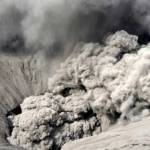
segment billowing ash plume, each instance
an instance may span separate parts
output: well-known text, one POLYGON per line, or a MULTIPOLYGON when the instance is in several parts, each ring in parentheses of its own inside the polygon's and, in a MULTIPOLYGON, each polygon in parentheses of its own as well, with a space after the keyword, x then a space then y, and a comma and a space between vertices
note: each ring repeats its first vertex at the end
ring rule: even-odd
MULTIPOLYGON (((122 1, 120 0, 41 0, 0 0, 0 51, 5 53, 10 56, 5 57, 5 56, 1 54, 1 58, 0 73, 1 71, 0 78, 1 82, 0 97, 8 100, 8 102, 16 100, 18 102, 22 101, 23 98, 30 95, 43 93, 43 89, 47 88, 42 86, 36 86, 36 81, 41 81, 41 83, 45 83, 48 77, 57 70, 57 66, 70 54, 75 44, 81 41, 88 42, 103 42, 110 32, 114 32, 117 30, 124 29, 129 32, 139 36, 140 42, 145 42, 150 39, 149 36, 149 14, 150 6, 147 0, 142 1, 138 0, 133 1, 127 0, 122 1), (38 51, 40 51, 38 55, 31 56, 23 58, 25 54, 33 54, 38 51), (43 58, 43 53, 45 56, 45 52, 47 58, 43 58), (17 59, 19 53, 22 57, 17 59), (17 75, 16 73, 18 69, 19 73, 17 75), (39 72, 42 73, 39 77, 39 72), (30 75, 26 73, 31 72, 30 75)), ((7 111, 9 106, 3 106, 7 111)), ((17 105, 11 104, 13 107, 17 105)))
POLYGON ((109 32, 114 32, 118 30, 123 29, 133 34, 141 36, 143 41, 141 42, 146 42, 149 37, 149 33, 150 29, 149 25, 150 21, 150 5, 148 0, 142 0, 144 1, 137 0, 133 1, 129 0, 120 1, 122 0, 54 0, 35 0, 21 0, 23 1, 15 0, 1 0, 0 5, 0 41, 1 45, 13 38, 17 36, 21 36, 25 41, 25 46, 31 50, 28 51, 47 50, 54 55, 58 54, 65 47, 66 51, 77 41, 99 41, 106 37, 109 32))
MULTIPOLYGON (((63 60, 71 53, 75 44, 82 41, 87 42, 103 42, 110 33, 123 29, 135 35, 139 35, 139 42, 144 43, 150 40, 149 32, 150 30, 149 24, 150 6, 148 0, 141 1, 137 0, 134 1, 128 0, 57 0, 12 0, 0 0, 0 51, 9 55, 9 58, 5 59, 1 58, 1 67, 9 60, 8 65, 5 66, 9 72, 10 68, 14 68, 14 73, 16 67, 21 65, 16 63, 24 64, 24 60, 20 62, 13 55, 23 55, 28 54, 32 55, 38 51, 41 51, 39 57, 33 56, 38 63, 32 63, 28 58, 30 66, 27 68, 21 69, 22 72, 28 72, 28 70, 39 72, 44 72, 48 73, 48 76, 56 71, 59 64, 63 60), (42 58, 42 63, 40 57, 41 57, 46 54, 46 58, 42 58), (45 70, 41 65, 43 63, 45 63, 45 70)), ((12 99, 12 97, 17 100, 36 93, 27 91, 37 91, 31 88, 37 86, 30 86, 29 82, 31 82, 26 76, 20 77, 20 73, 17 83, 16 80, 11 80, 12 84, 11 92, 8 87, 4 86, 0 92, 9 96, 5 99, 12 99), (20 86, 19 82, 22 82, 22 77, 28 86, 20 86), (30 90, 25 90, 21 87, 31 87, 30 90), (20 93, 20 96, 11 93, 20 93), (18 86, 19 92, 15 90, 18 86)), ((4 83, 0 85, 8 85, 6 79, 12 78, 11 71, 5 76, 5 79, 1 73, 0 78, 4 83)), ((45 82, 47 79, 42 80, 46 76, 41 75, 38 80, 45 82)), ((34 74, 32 79, 36 76, 34 74)))
MULTIPOLYGON (((142 47, 138 44, 136 36, 130 36, 125 32, 121 32, 107 38, 109 34, 123 29, 132 34, 138 35, 140 44, 144 44, 150 41, 150 5, 149 0, 59 0, 1 0, 0 3, 0 94, 0 119, 5 120, 8 114, 21 103, 26 96, 44 94, 47 90, 47 81, 52 72, 57 70, 58 64, 68 56, 72 52, 74 45, 79 42, 98 42, 103 44, 95 44, 79 46, 77 53, 73 53, 73 57, 69 57, 62 66, 59 72, 50 80, 49 93, 44 96, 30 98, 21 105, 23 113, 16 117, 14 121, 14 129, 10 138, 12 144, 20 144, 26 147, 37 147, 59 149, 65 142, 94 134, 96 130, 100 128, 105 129, 105 125, 114 123, 121 114, 121 119, 134 120, 137 116, 133 113, 139 111, 138 117, 142 118, 145 114, 149 114, 149 94, 146 82, 150 80, 148 75, 141 72, 150 66, 144 63, 149 61, 149 54, 145 54, 147 50, 135 52, 142 47), (80 131, 76 130, 76 123, 80 127, 80 131), (132 83, 131 78, 137 76, 132 83), (47 120, 43 120, 43 116, 47 116, 47 120), (131 53, 129 59, 126 53, 131 53), (145 94, 142 90, 146 87, 145 94), (37 114, 37 110, 43 111, 37 114), (141 65, 139 70, 137 65, 141 65), (110 116, 114 120, 109 120, 110 116), (141 102, 144 98, 145 103, 141 102), (134 107, 135 111, 130 110, 134 107), (56 129, 60 128, 60 132, 56 129), (27 128, 30 127, 30 132, 27 128), (41 132, 44 133, 41 137, 41 132), (50 141, 50 138, 55 140, 50 141)), ((1 127, 0 135, 4 135, 0 139, 6 137, 5 132, 1 127)), ((6 124, 4 120, 4 124, 0 124, 2 127, 6 124)))
POLYGON ((109 36, 105 41, 104 45, 96 43, 81 43, 76 46, 74 51, 61 66, 53 77, 49 78, 49 92, 39 96, 32 96, 25 99, 21 105, 22 114, 9 116, 13 124, 13 128, 11 136, 8 138, 11 144, 23 146, 25 148, 29 150, 60 150, 64 143, 81 138, 94 135, 95 134, 108 129, 108 127, 117 123, 126 123, 141 120, 145 117, 150 115, 150 57, 150 45, 144 46, 140 46, 137 41, 139 37, 131 35, 124 31, 119 31, 114 34, 109 36))

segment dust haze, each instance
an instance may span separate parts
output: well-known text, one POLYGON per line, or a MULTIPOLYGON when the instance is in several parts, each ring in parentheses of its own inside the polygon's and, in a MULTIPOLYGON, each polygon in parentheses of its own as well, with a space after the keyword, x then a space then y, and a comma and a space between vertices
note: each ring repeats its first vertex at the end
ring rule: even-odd
POLYGON ((108 35, 113 32, 123 29, 131 33, 142 37, 141 42, 147 42, 147 39, 149 39, 149 33, 150 29, 149 25, 150 21, 150 5, 147 0, 139 1, 141 0, 133 0, 135 1, 127 0, 122 1, 120 0, 54 0, 35 0, 1 0, 0 5, 0 39, 1 51, 6 51, 10 53, 15 50, 9 49, 10 50, 3 49, 3 45, 7 45, 8 42, 13 41, 19 41, 20 39, 24 42, 20 43, 25 47, 25 49, 21 48, 17 51, 22 52, 26 51, 29 53, 34 53, 38 51, 44 51, 48 52, 49 56, 53 58, 60 55, 67 55, 69 51, 70 53, 72 48, 77 42, 82 41, 101 42, 108 35))

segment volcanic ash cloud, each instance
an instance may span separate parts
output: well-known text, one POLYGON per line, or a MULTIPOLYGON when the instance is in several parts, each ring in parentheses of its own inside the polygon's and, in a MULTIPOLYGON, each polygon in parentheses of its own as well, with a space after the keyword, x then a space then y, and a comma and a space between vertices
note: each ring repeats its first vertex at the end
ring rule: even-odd
POLYGON ((73 52, 57 71, 57 72, 53 77, 49 78, 49 92, 39 96, 33 96, 26 98, 21 105, 22 113, 16 116, 11 116, 14 128, 11 135, 8 140, 13 144, 18 145, 18 144, 28 149, 44 149, 42 150, 51 149, 60 149, 63 144, 69 141, 93 135, 105 130, 110 126, 118 122, 124 122, 137 121, 149 115, 149 107, 150 103, 149 99, 150 93, 150 88, 149 84, 150 76, 150 49, 149 45, 145 46, 140 46, 137 41, 139 37, 131 35, 124 31, 119 31, 114 34, 109 36, 106 40, 104 46, 97 43, 79 43, 75 48, 73 52))

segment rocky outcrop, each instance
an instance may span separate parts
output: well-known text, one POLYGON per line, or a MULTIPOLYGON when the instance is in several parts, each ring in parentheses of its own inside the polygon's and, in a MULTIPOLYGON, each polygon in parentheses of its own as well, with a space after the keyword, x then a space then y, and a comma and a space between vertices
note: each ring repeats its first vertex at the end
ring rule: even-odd
POLYGON ((63 146, 62 150, 132 150, 149 150, 150 148, 150 139, 149 141, 150 135, 150 125, 149 127, 150 121, 150 117, 146 118, 141 121, 132 123, 127 125, 122 125, 124 126, 117 125, 111 128, 107 131, 95 136, 86 138, 72 142, 68 143, 63 146))

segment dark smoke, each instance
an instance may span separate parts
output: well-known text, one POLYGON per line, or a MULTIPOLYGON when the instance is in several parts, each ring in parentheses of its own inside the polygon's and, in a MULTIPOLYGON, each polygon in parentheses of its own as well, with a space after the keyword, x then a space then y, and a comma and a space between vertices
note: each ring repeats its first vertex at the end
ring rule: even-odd
POLYGON ((115 32, 119 30, 125 30, 128 32, 139 36, 139 42, 143 44, 147 43, 150 38, 149 32, 150 28, 149 26, 150 20, 150 2, 147 0, 123 0, 72 0, 42 0, 44 1, 36 0, 21 0, 23 1, 15 0, 2 0, 0 3, 0 7, 2 8, 0 12, 0 33, 1 37, 0 39, 1 51, 9 52, 28 51, 28 53, 35 52, 41 50, 48 52, 50 56, 57 56, 61 54, 67 55, 71 48, 75 43, 80 41, 89 42, 102 42, 105 37, 111 33, 115 32), (14 38, 16 43, 20 44, 15 46, 19 46, 19 48, 14 48, 14 38), (9 43, 12 41, 13 44, 9 43), (64 48, 67 52, 65 53, 64 48))
MULTIPOLYGON (((140 12, 136 12, 135 5, 136 5, 136 1, 126 0, 124 1, 119 1, 116 5, 112 3, 111 5, 106 5, 106 6, 99 9, 88 9, 90 10, 88 13, 81 11, 78 12, 73 16, 70 27, 72 32, 71 33, 71 34, 76 40, 90 42, 100 42, 104 40, 110 33, 113 33, 119 30, 126 30, 128 33, 133 34, 139 36, 139 42, 142 44, 149 42, 150 38, 148 27, 147 27, 140 21, 143 19, 145 20, 146 18, 141 18, 139 17, 143 17, 140 12), (136 17, 138 16, 139 18, 136 17)), ((141 2, 141 8, 145 4, 141 2)))

